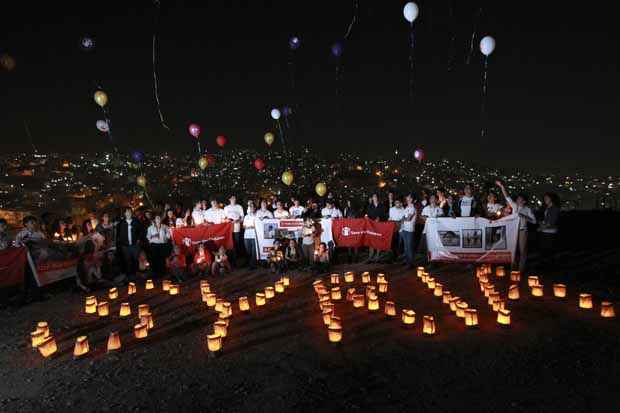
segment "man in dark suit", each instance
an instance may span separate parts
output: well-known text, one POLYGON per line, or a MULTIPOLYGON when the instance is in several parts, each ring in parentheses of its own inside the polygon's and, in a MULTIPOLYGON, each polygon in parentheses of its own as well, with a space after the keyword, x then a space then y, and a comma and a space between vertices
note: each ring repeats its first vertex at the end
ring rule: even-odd
POLYGON ((117 250, 122 255, 125 266, 125 271, 128 276, 132 276, 135 275, 138 264, 138 260, 141 248, 141 243, 144 236, 144 228, 138 219, 133 216, 132 208, 127 207, 124 212, 124 218, 119 221, 117 231, 117 250))

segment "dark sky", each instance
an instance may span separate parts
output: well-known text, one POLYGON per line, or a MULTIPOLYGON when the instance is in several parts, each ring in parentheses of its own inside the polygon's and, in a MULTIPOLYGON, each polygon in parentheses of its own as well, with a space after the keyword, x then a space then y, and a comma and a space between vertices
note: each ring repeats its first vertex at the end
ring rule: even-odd
POLYGON ((231 147, 265 148, 261 137, 272 125, 269 108, 288 104, 294 107, 297 130, 288 137, 290 147, 307 143, 322 152, 350 149, 368 155, 423 146, 430 158, 453 157, 495 166, 518 166, 534 169, 618 173, 618 107, 619 91, 616 17, 603 3, 486 2, 478 33, 494 35, 498 45, 489 62, 488 136, 480 138, 480 117, 482 60, 476 44, 471 64, 464 65, 478 1, 456 2, 454 21, 449 17, 450 0, 419 0, 420 14, 416 27, 414 102, 408 102, 408 26, 402 15, 403 1, 359 0, 359 18, 344 48, 339 100, 336 96, 336 64, 329 47, 343 36, 351 20, 354 1, 209 1, 191 2, 162 0, 159 57, 160 94, 163 112, 173 129, 171 133, 160 127, 153 98, 151 40, 156 14, 152 1, 90 1, 77 8, 73 2, 21 2, 19 9, 5 14, 0 32, 0 53, 10 53, 18 62, 14 72, 0 71, 0 146, 5 151, 29 149, 22 121, 28 120, 36 145, 43 150, 91 151, 105 149, 106 139, 94 127, 101 114, 92 99, 95 82, 100 82, 110 97, 114 135, 123 148, 188 152, 195 148, 185 129, 191 120, 202 125, 207 146, 214 150, 216 134, 227 134, 231 147), (290 89, 288 38, 295 33, 303 44, 294 54, 296 91, 290 89), (90 35, 96 40, 96 51, 87 54, 78 48, 81 36, 90 35), (456 33, 453 71, 449 72, 450 32, 456 33))

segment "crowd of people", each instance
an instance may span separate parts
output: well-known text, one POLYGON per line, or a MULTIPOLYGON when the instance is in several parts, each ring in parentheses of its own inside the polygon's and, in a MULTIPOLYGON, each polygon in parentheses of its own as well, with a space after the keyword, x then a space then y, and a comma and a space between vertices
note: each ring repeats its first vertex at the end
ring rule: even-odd
POLYGON ((434 191, 422 190, 419 194, 407 193, 402 196, 390 191, 384 200, 376 193, 360 204, 354 200, 338 200, 331 192, 320 201, 312 197, 304 203, 297 197, 286 200, 273 197, 268 199, 248 199, 245 205, 239 204, 235 195, 229 196, 225 207, 216 199, 196 201, 191 209, 180 204, 162 203, 152 208, 134 209, 127 207, 115 212, 93 213, 78 226, 70 218, 50 220, 50 216, 45 214, 39 219, 31 215, 23 218, 23 227, 13 238, 9 236, 6 221, 0 217, 0 249, 44 241, 74 243, 79 251, 77 286, 86 292, 101 285, 119 285, 135 277, 170 277, 181 281, 190 276, 217 276, 231 272, 235 267, 246 266, 255 270, 259 264, 268 265, 274 273, 293 269, 326 272, 334 261, 343 260, 350 262, 400 262, 410 268, 426 259, 424 225, 427 218, 452 217, 483 217, 495 219, 513 214, 520 216, 517 257, 513 266, 523 271, 527 267, 528 233, 534 226, 538 227, 540 249, 545 256, 551 256, 555 247, 560 210, 558 197, 550 193, 544 195, 544 205, 538 216, 528 204, 528 197, 524 194, 510 195, 502 183, 497 181, 497 193, 476 194, 473 185, 465 185, 459 193, 451 194, 440 188, 434 191), (393 221, 396 228, 393 238, 391 251, 381 251, 370 248, 365 259, 356 248, 339 249, 332 243, 322 243, 320 218, 362 218, 378 221, 393 221), (225 222, 233 223, 233 249, 227 250, 210 242, 181 247, 172 242, 171 229, 225 222), (276 240, 267 260, 260 262, 256 239, 256 222, 267 218, 283 219, 302 218, 304 222, 301 238, 276 240))

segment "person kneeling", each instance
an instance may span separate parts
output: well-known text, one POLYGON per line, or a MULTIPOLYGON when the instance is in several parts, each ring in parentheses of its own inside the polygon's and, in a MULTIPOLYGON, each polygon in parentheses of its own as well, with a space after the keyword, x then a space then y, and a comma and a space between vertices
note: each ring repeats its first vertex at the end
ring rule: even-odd
POLYGON ((231 271, 231 266, 227 255, 224 246, 221 246, 216 253, 214 261, 212 265, 212 275, 216 275, 231 271))
POLYGON ((210 252, 205 249, 204 244, 198 244, 198 249, 196 253, 193 258, 192 271, 191 271, 193 275, 205 276, 209 274, 213 261, 212 257, 210 252))
POLYGON ((180 247, 175 244, 172 254, 167 258, 166 263, 167 269, 171 276, 178 282, 184 281, 186 274, 187 269, 186 260, 186 256, 181 251, 180 247))
POLYGON ((325 243, 321 242, 319 246, 318 250, 315 251, 314 256, 313 265, 312 267, 315 274, 325 273, 325 272, 329 271, 330 261, 329 249, 325 243))

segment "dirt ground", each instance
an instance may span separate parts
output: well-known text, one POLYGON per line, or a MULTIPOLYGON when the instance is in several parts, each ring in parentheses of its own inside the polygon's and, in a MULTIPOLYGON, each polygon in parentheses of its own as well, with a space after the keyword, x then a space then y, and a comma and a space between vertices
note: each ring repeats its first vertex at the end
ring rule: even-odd
MULTIPOLYGON (((411 272, 398 265, 372 265, 338 266, 335 271, 354 270, 357 276, 354 285, 361 291, 360 272, 366 270, 385 273, 390 283, 388 292, 380 298, 395 300, 398 309, 413 308, 417 315, 414 329, 402 329, 400 321, 352 307, 350 302, 340 301, 335 312, 343 317, 343 340, 339 346, 330 345, 312 286, 312 274, 292 274, 292 286, 263 307, 242 315, 235 300, 242 295, 252 296, 278 278, 266 271, 249 272, 243 270, 210 281, 214 292, 233 301, 233 315, 220 357, 210 358, 205 336, 211 332, 216 313, 201 302, 198 278, 184 283, 179 297, 167 296, 160 287, 146 292, 140 283, 137 294, 128 298, 124 287, 112 306, 112 315, 105 318, 83 314, 83 295, 64 290, 54 292, 50 299, 19 308, 1 310, 0 343, 0 411, 211 411, 462 411, 469 408, 481 411, 620 411, 620 400, 617 396, 620 380, 620 325, 618 319, 604 319, 599 316, 601 299, 617 299, 617 287, 610 288, 606 278, 582 276, 594 270, 612 271, 618 261, 617 251, 566 253, 558 270, 541 275, 546 292, 543 298, 532 298, 524 278, 520 284, 521 300, 509 303, 513 322, 509 329, 499 327, 470 269, 463 266, 439 265, 432 271, 448 290, 468 301, 479 312, 480 328, 471 331, 411 272), (47 360, 29 346, 29 334, 40 320, 48 321, 60 352, 47 360), (137 321, 137 304, 149 303, 156 325, 145 340, 132 337, 132 327, 137 321), (92 350, 83 359, 73 360, 73 346, 77 335, 87 335, 92 350), (428 314, 436 317, 438 333, 431 338, 421 334, 421 317, 428 314), (109 332, 120 331, 123 348, 116 353, 106 354, 106 343, 109 332), (594 310, 578 310, 577 294, 590 291, 596 297, 594 310), (552 297, 551 285, 556 279, 568 283, 568 297, 563 300, 552 297), (122 301, 130 301, 133 315, 126 320, 117 316, 122 301), (569 276, 565 268, 576 268, 569 276)), ((510 282, 506 278, 495 281, 504 295, 510 282)))

